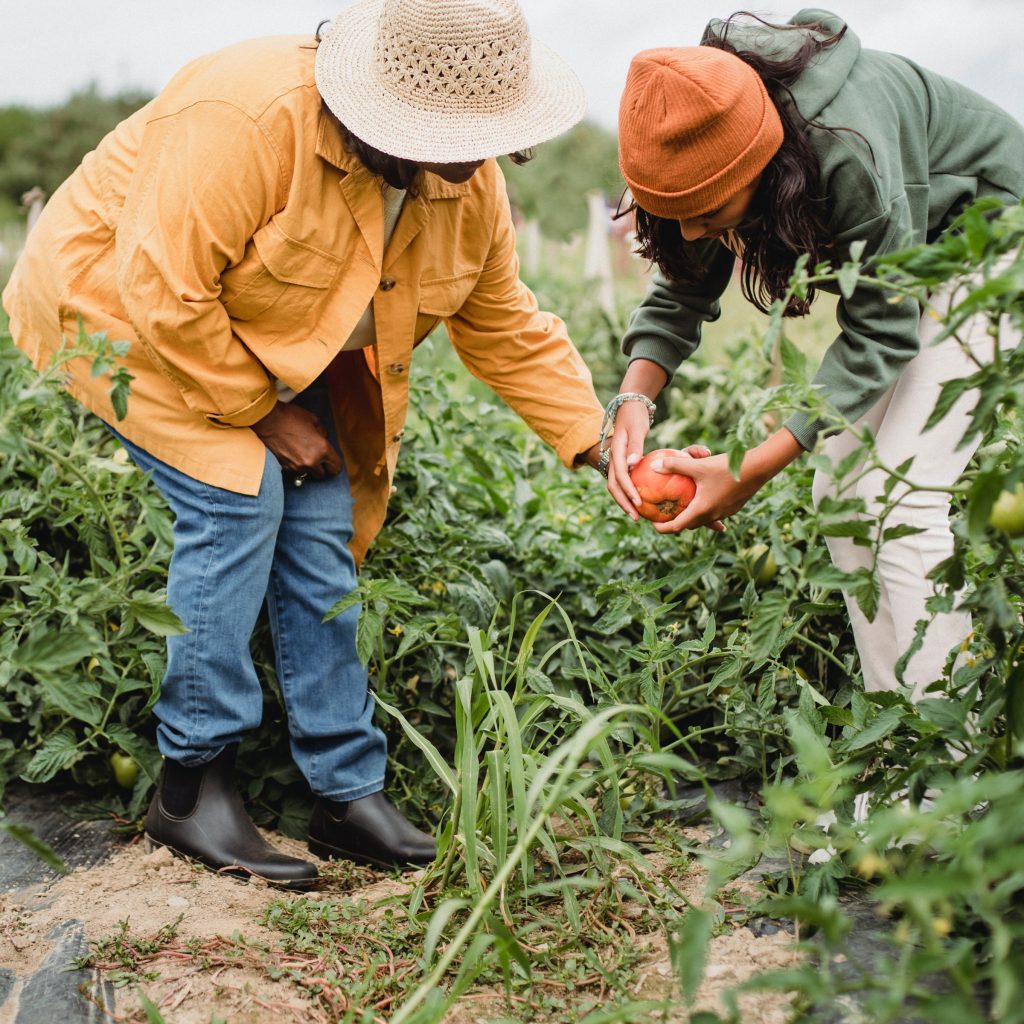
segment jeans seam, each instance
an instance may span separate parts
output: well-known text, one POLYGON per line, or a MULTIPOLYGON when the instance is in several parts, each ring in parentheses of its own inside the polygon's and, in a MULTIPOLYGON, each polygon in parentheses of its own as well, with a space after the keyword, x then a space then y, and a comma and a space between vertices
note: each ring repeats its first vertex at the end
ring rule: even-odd
POLYGON ((205 599, 207 591, 207 582, 211 567, 214 561, 220 533, 220 525, 216 500, 208 485, 203 484, 204 494, 208 502, 214 535, 198 591, 196 610, 196 629, 193 635, 192 646, 191 670, 189 680, 189 696, 192 707, 189 747, 193 745, 194 736, 199 732, 201 712, 198 678, 199 652, 202 647, 205 599))
MULTIPOLYGON (((268 612, 277 620, 275 643, 276 650, 280 661, 281 677, 278 682, 282 700, 290 724, 296 720, 289 696, 288 681, 293 677, 288 652, 288 644, 285 637, 287 631, 283 626, 283 604, 279 587, 279 575, 273 563, 270 572, 270 585, 268 595, 268 612)), ((317 752, 310 756, 308 771, 308 780, 311 787, 315 788, 317 752)))

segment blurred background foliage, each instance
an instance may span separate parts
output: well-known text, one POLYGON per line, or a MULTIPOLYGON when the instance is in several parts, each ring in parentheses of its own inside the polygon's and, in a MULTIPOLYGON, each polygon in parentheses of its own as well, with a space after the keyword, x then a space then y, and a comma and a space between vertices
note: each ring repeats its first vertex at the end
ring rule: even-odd
MULTIPOLYGON (((106 133, 149 100, 149 96, 131 91, 106 97, 93 86, 76 93, 60 105, 36 109, 19 105, 0 107, 0 223, 23 218, 21 195, 35 187, 41 187, 49 197, 106 133)), ((539 220, 547 237, 564 240, 586 227, 586 193, 597 188, 614 204, 623 188, 617 162, 616 135, 597 125, 586 121, 563 136, 538 147, 528 165, 517 166, 507 159, 502 160, 512 201, 525 217, 539 220), (567 196, 579 197, 577 202, 566 201, 567 196)))
POLYGON ((20 210, 22 194, 39 186, 50 196, 106 133, 149 100, 147 95, 131 92, 108 96, 101 95, 94 86, 74 94, 61 105, 43 108, 16 106, 0 107, 0 222, 14 220, 23 215, 20 210))

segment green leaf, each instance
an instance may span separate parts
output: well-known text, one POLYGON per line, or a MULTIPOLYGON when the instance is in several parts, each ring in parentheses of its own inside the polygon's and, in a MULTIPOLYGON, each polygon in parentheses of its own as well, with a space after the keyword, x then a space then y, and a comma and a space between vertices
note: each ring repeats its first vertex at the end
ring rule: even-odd
POLYGON ((154 634, 164 637, 181 635, 189 631, 170 607, 163 601, 150 595, 134 597, 127 606, 128 613, 135 617, 142 626, 154 634))
POLYGON ((324 616, 322 621, 326 622, 331 620, 351 608, 359 605, 363 599, 363 593, 361 589, 357 588, 335 603, 327 612, 324 616))
POLYGON ((480 874, 477 826, 477 794, 480 764, 478 760, 473 722, 473 679, 467 675, 456 682, 456 762, 461 799, 458 825, 462 834, 464 849, 465 868, 467 880, 478 896, 482 896, 484 885, 480 874))
POLYGON ((131 755, 139 765, 142 772, 151 783, 156 783, 161 765, 161 755, 155 746, 143 737, 138 735, 128 728, 120 725, 112 725, 106 729, 111 742, 126 754, 131 755))
POLYGON ((458 795, 459 789, 457 780, 454 773, 432 742, 421 734, 405 717, 399 710, 382 700, 378 695, 374 694, 375 701, 385 712, 396 720, 412 743, 423 752, 434 771, 454 795, 458 795))
POLYGON ((842 749, 847 752, 851 752, 863 749, 876 743, 888 736, 902 723, 908 712, 901 706, 895 706, 883 710, 861 731, 843 742, 842 749))
POLYGON ((36 751, 21 776, 26 781, 32 783, 40 783, 49 781, 59 772, 70 767, 83 756, 75 737, 70 731, 62 730, 46 739, 36 751))
POLYGON ((873 525, 869 522, 862 520, 849 520, 841 522, 824 522, 819 525, 819 532, 825 537, 838 537, 859 538, 863 540, 870 540, 873 525))
POLYGON ((679 930, 668 931, 668 943, 671 962, 678 975, 687 1003, 692 1003, 704 975, 708 950, 714 924, 714 917, 706 911, 692 908, 686 915, 679 930))
POLYGON ((167 1024, 157 1008, 141 989, 137 989, 137 996, 142 1007, 146 1015, 147 1024, 167 1024))
POLYGON ((0 820, 0 830, 4 831, 27 848, 48 866, 65 875, 70 870, 66 864, 49 845, 41 840, 25 825, 4 820, 0 820))
MULTIPOLYGON (((665 1009, 665 1002, 660 1000, 627 1001, 621 1002, 616 1000, 613 1005, 608 1005, 591 1011, 584 1017, 579 1019, 579 1024, 633 1024, 661 1019, 665 1009)), ((689 1018, 689 1024, 710 1024, 710 1020, 698 1021, 698 1017, 707 1017, 708 1015, 699 1014, 689 1018)), ((717 1016, 711 1015, 715 1024, 724 1024, 717 1016)), ((494 1024, 503 1024, 495 1020, 494 1024)), ((507 1024, 514 1024, 511 1020, 507 1024)))
POLYGON ((784 383, 788 385, 805 385, 809 379, 808 360, 804 353, 783 335, 780 342, 780 353, 784 383))
POLYGON ((965 392, 976 386, 970 377, 960 377, 944 382, 941 387, 939 397, 923 429, 925 433, 939 423, 965 392))
POLYGON ((357 625, 356 636, 357 655, 363 665, 367 665, 376 650, 383 627, 383 615, 368 606, 364 606, 357 625))
POLYGON ((846 708, 831 706, 823 707, 818 711, 826 721, 831 725, 846 727, 854 725, 854 720, 852 712, 846 708))
POLYGON ((41 675, 37 681, 46 702, 71 717, 95 726, 100 724, 103 713, 100 685, 83 675, 71 677, 41 675))
POLYGON ((130 392, 130 383, 135 377, 122 367, 111 375, 112 385, 110 395, 112 406, 118 421, 122 420, 126 417, 130 392))
POLYGON ((72 628, 58 631, 46 629, 38 630, 16 650, 13 661, 16 665, 32 674, 39 675, 56 672, 100 652, 101 643, 81 630, 72 628))
POLYGON ((909 524, 900 524, 896 526, 887 528, 883 530, 882 539, 884 543, 925 532, 923 528, 913 526, 909 524))
POLYGON ((745 654, 755 666, 760 665, 773 653, 780 640, 783 623, 789 612, 789 597, 783 591, 771 591, 763 596, 758 603, 750 629, 750 642, 745 654))
POLYGON ((852 298, 858 286, 860 275, 860 267, 855 263, 845 263, 836 274, 836 280, 841 294, 844 299, 848 301, 852 298))
POLYGON ((1024 739, 1024 662, 1020 662, 1014 666, 1007 679, 1006 687, 1005 710, 1008 736, 1019 741, 1024 739))
POLYGON ((470 909, 473 905, 469 900, 458 898, 444 900, 431 916, 424 938, 423 959, 426 964, 430 963, 433 958, 438 944, 453 915, 462 910, 470 909))

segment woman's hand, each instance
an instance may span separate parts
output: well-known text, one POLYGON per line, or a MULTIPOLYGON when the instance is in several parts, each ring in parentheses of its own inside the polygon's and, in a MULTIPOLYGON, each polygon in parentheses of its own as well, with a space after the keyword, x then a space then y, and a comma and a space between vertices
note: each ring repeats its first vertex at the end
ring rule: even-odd
POLYGON ((721 454, 698 459, 682 453, 677 457, 665 456, 651 465, 656 472, 681 473, 693 479, 696 485, 696 495, 678 517, 666 523, 655 523, 654 528, 661 533, 675 533, 683 530, 706 526, 718 532, 725 531, 723 520, 737 512, 759 488, 760 483, 736 480, 729 471, 727 455, 721 454))
MULTIPOLYGON (((640 517, 636 509, 641 499, 630 479, 629 472, 643 456, 644 443, 650 428, 650 416, 647 406, 642 401, 627 401, 618 407, 609 446, 611 455, 608 470, 608 490, 618 505, 635 521, 640 517)), ((667 382, 667 374, 657 363, 643 359, 635 359, 629 366, 620 386, 620 393, 632 392, 645 395, 653 401, 667 382)))
POLYGON ((641 499, 629 476, 629 472, 642 458, 645 440, 650 428, 650 419, 647 407, 641 402, 625 402, 617 411, 613 434, 610 440, 611 455, 608 476, 608 490, 618 505, 635 521, 639 518, 636 506, 640 504, 641 499))
POLYGON ((803 449, 789 431, 784 428, 747 453, 742 460, 739 479, 735 478, 729 470, 727 455, 723 454, 702 458, 694 458, 687 453, 680 453, 679 457, 665 456, 651 466, 657 471, 682 473, 691 477, 696 485, 695 497, 679 516, 667 523, 653 524, 656 530, 663 533, 674 533, 702 526, 718 530, 725 529, 722 521, 741 509, 757 490, 801 454, 803 449))
POLYGON ((327 439, 327 430, 314 413, 290 403, 278 402, 272 411, 251 427, 277 459, 283 471, 296 474, 306 474, 318 480, 337 475, 342 469, 341 458, 327 439))

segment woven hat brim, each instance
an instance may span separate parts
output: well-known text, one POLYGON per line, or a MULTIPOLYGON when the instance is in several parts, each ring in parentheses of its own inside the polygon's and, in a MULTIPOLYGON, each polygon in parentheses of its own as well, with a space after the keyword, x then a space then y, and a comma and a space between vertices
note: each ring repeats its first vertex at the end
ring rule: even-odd
POLYGON ((315 79, 318 90, 331 111, 359 139, 386 154, 421 163, 449 163, 470 162, 524 150, 562 134, 583 119, 586 109, 584 89, 573 71, 563 59, 541 43, 531 39, 531 72, 515 106, 498 114, 456 109, 444 112, 417 107, 390 92, 379 79, 373 58, 383 0, 363 0, 343 10, 333 21, 319 44, 315 64, 315 79))

